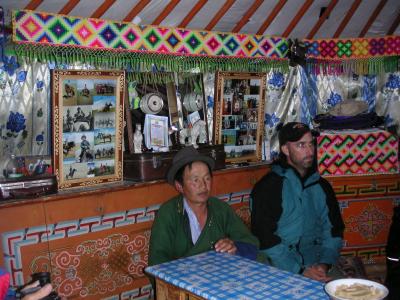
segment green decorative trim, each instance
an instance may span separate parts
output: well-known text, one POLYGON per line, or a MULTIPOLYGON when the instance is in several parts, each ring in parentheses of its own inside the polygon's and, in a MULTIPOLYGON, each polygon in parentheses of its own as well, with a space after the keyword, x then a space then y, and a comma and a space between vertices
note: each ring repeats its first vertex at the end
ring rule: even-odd
POLYGON ((202 72, 213 72, 218 70, 231 71, 262 72, 267 72, 272 69, 287 73, 289 69, 288 60, 282 60, 251 59, 237 58, 194 57, 164 55, 160 54, 151 54, 131 52, 119 52, 96 49, 90 50, 81 48, 59 47, 51 47, 40 45, 33 45, 17 44, 14 48, 15 54, 19 57, 23 57, 27 62, 35 60, 43 62, 51 61, 60 64, 71 64, 77 62, 84 62, 90 65, 100 68, 124 69, 130 72, 152 72, 156 71, 175 72, 185 72, 197 69, 202 72))

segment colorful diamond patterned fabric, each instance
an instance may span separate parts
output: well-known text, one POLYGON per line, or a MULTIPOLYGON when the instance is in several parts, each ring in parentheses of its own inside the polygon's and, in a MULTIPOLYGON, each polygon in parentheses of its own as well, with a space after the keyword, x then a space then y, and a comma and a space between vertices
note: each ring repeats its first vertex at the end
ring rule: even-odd
POLYGON ((317 138, 318 148, 317 152, 318 168, 321 175, 326 176, 359 175, 392 174, 399 172, 398 151, 398 139, 390 133, 382 130, 369 131, 356 133, 352 132, 334 133, 323 133, 317 138))
POLYGON ((307 54, 308 58, 313 58, 325 60, 332 60, 355 59, 388 56, 395 56, 400 54, 400 36, 386 36, 388 37, 370 38, 344 39, 342 40, 338 39, 310 40, 303 40, 308 47, 307 54))
POLYGON ((288 41, 283 38, 242 34, 226 33, 151 26, 137 26, 131 23, 125 23, 89 18, 81 18, 23 10, 13 12, 13 40, 17 43, 40 44, 80 47, 94 49, 145 52, 164 54, 179 55, 218 57, 255 58, 281 59, 285 58, 288 48, 288 41))

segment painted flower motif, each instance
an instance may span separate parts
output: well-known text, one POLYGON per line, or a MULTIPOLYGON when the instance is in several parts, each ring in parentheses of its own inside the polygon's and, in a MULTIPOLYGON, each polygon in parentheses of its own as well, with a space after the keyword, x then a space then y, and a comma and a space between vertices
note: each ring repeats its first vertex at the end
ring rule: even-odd
POLYGON ((17 74, 17 78, 18 82, 24 82, 26 79, 27 75, 27 71, 19 71, 17 74))
POLYGON ((3 62, 4 64, 2 68, 5 71, 10 75, 8 76, 13 76, 17 68, 18 70, 19 66, 19 65, 17 61, 15 56, 13 56, 9 57, 5 56, 3 62))
POLYGON ((26 127, 25 122, 26 120, 23 114, 21 114, 18 112, 15 113, 11 111, 10 113, 6 127, 6 128, 12 132, 18 133, 22 130, 25 130, 26 127))
POLYGON ((394 124, 394 120, 389 114, 384 117, 384 122, 387 127, 392 126, 394 124))
POLYGON ((268 84, 272 85, 274 87, 279 88, 283 87, 284 83, 284 77, 282 73, 278 72, 277 73, 273 73, 272 77, 268 82, 268 84))
POLYGON ((337 93, 331 92, 331 94, 327 101, 328 104, 332 107, 336 105, 342 101, 342 99, 341 95, 337 93))
POLYGON ((43 116, 43 109, 41 108, 40 107, 37 111, 37 117, 39 118, 43 116))
POLYGON ((37 135, 35 139, 38 146, 39 145, 43 145, 44 141, 44 132, 41 132, 43 133, 37 135))
POLYGON ((271 128, 275 126, 280 120, 281 119, 277 117, 275 113, 275 111, 272 115, 268 114, 269 113, 265 114, 265 124, 266 124, 271 128))
POLYGON ((390 74, 387 83, 386 81, 385 87, 392 89, 400 88, 400 76, 394 75, 395 74, 390 74))
POLYGON ((208 108, 212 108, 214 105, 214 97, 209 95, 208 97, 207 95, 207 106, 208 108))
POLYGON ((40 92, 43 90, 44 86, 44 81, 40 80, 37 79, 36 84, 36 89, 39 93, 40 92))

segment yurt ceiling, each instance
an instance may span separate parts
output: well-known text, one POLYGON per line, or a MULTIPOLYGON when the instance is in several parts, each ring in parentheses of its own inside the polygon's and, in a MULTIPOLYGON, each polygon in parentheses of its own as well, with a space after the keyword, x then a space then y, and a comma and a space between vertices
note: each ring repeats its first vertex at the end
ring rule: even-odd
POLYGON ((6 24, 10 19, 12 9, 27 9, 44 12, 65 14, 87 18, 98 18, 119 21, 133 22, 136 24, 166 26, 215 31, 268 35, 304 39, 369 37, 391 35, 400 35, 400 1, 396 0, 252 0, 56 0, 0 0, 0 6, 4 8, 6 24))

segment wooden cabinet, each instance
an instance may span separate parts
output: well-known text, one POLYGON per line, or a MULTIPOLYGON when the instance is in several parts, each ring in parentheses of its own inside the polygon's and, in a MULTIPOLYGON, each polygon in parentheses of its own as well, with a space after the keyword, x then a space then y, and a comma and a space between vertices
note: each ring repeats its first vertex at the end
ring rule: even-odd
MULTIPOLYGON (((149 183, 133 184, 117 184, 95 188, 63 191, 58 194, 30 200, 6 201, 0 203, 1 252, 0 263, 11 273, 11 284, 15 286, 24 284, 29 278, 30 274, 39 271, 51 271, 52 281, 60 295, 72 299, 82 298, 87 299, 147 299, 152 291, 147 277, 142 272, 147 265, 149 240, 151 225, 157 210, 162 203, 176 194, 175 190, 163 181, 149 183)), ((249 193, 254 183, 264 175, 269 168, 265 165, 251 167, 221 170, 214 173, 213 194, 232 205, 237 213, 249 224, 250 218, 248 207, 249 193)))
POLYGON ((381 260, 385 255, 385 249, 388 233, 392 218, 394 206, 399 204, 400 200, 400 174, 392 175, 347 176, 335 177, 326 177, 333 187, 338 198, 344 222, 346 227, 344 237, 344 245, 342 253, 361 257, 363 261, 367 263, 381 260))

